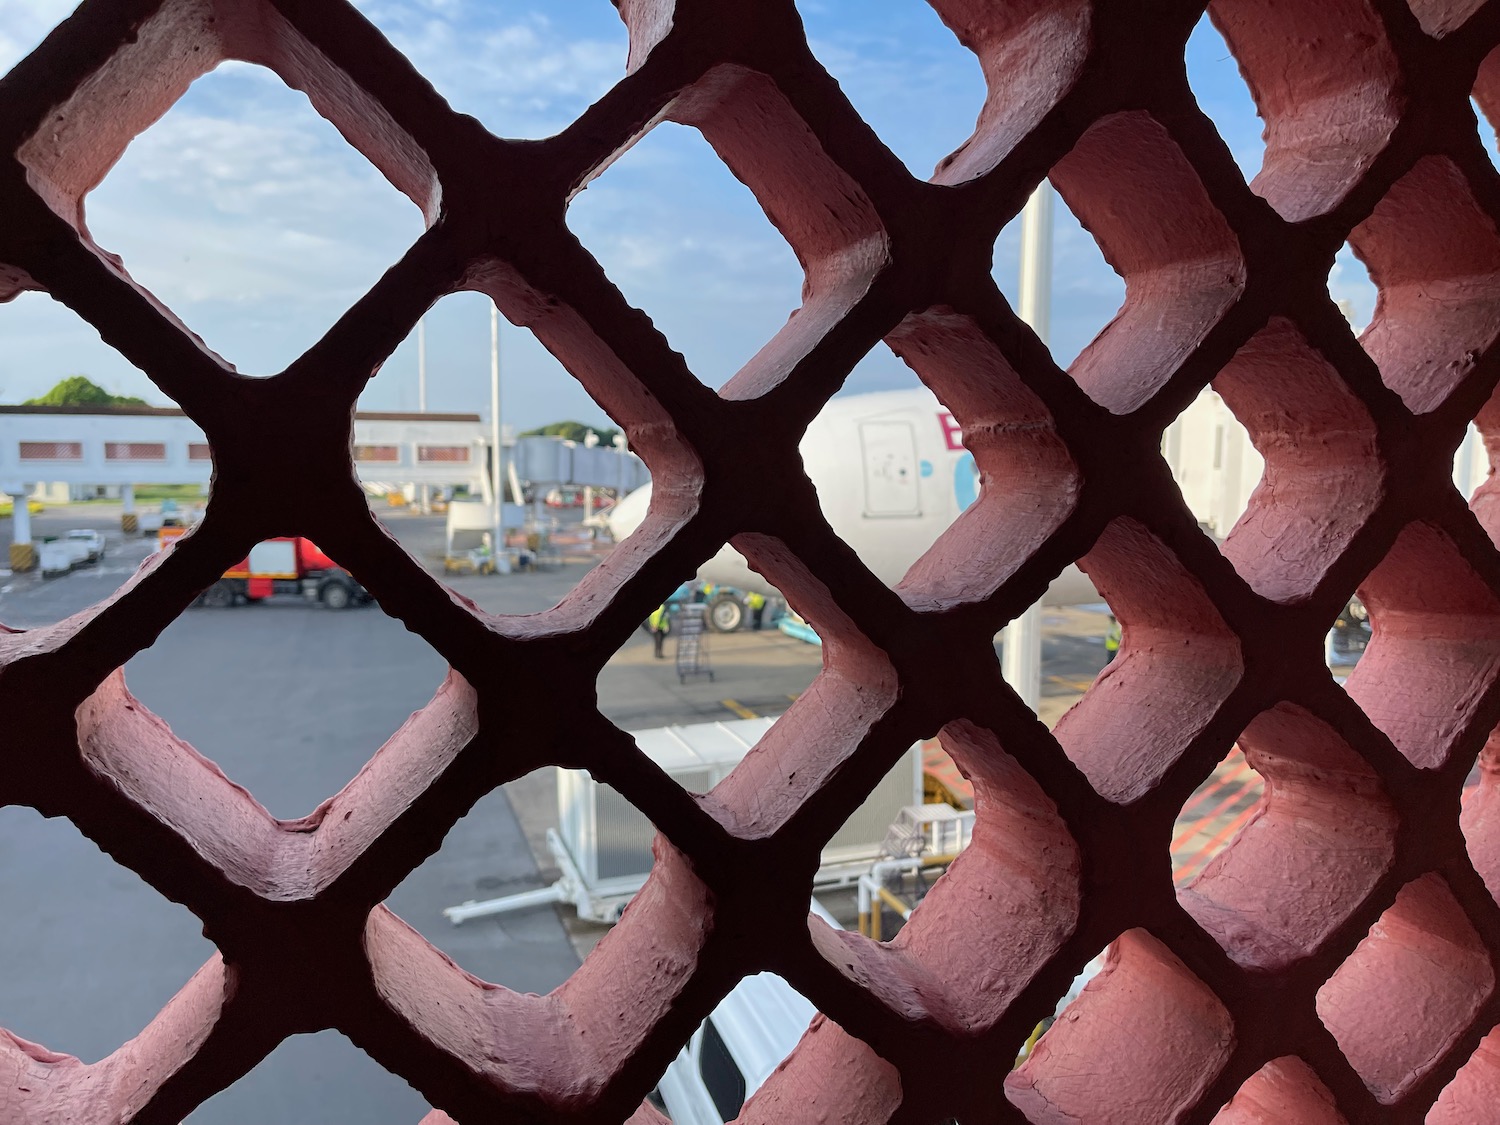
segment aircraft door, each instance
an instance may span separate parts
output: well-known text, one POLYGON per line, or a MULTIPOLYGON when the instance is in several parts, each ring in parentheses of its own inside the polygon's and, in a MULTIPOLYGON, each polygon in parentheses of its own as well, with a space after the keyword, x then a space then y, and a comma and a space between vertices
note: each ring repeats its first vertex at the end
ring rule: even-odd
POLYGON ((911 423, 903 421, 866 421, 860 423, 865 487, 865 516, 870 517, 918 517, 922 515, 919 480, 919 468, 914 429, 911 423))

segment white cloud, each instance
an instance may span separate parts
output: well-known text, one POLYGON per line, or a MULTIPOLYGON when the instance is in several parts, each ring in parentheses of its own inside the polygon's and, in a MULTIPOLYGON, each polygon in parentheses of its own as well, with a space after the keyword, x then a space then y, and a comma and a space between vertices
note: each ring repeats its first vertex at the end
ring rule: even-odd
MULTIPOLYGON (((244 64, 225 63, 134 144, 88 205, 97 238, 222 354, 250 372, 276 371, 320 336, 421 233, 418 211, 273 74, 244 64)), ((780 328, 799 301, 802 276, 794 255, 743 185, 734 180, 695 131, 663 124, 576 200, 567 219, 629 300, 644 308, 705 381, 718 384, 780 328)), ((527 0, 356 0, 357 5, 455 106, 504 136, 546 136, 566 126, 624 75, 626 34, 610 4, 527 0)), ((819 54, 878 133, 921 175, 968 134, 985 92, 977 63, 924 5, 872 0, 873 7, 802 3, 819 54)), ((47 299, 30 297, 0 309, 0 386, 7 398, 39 393, 73 370, 161 402, 144 377, 102 344, 93 330, 47 299)), ((434 409, 476 409, 487 403, 487 312, 480 298, 454 296, 428 316, 434 409)), ((599 412, 528 334, 506 327, 507 416, 526 426, 569 416, 602 422, 599 412)), ((1056 332, 1084 337, 1088 323, 1101 324, 1118 304, 1110 287, 1119 283, 1090 247, 1059 227, 1056 332)), ((0 66, 15 60, 70 10, 64 0, 0 0, 0 66)), ((370 406, 414 406, 414 347, 404 344, 365 395, 370 406)), ((904 369, 881 348, 861 366, 861 380, 904 378, 904 369)), ((1014 289, 1014 235, 1008 230, 997 249, 997 277, 1014 289)))

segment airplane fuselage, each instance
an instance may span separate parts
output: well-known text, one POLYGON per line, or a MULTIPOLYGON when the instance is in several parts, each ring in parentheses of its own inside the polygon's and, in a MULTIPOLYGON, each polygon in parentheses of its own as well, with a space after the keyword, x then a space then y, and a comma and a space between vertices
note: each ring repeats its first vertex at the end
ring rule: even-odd
MULTIPOLYGON (((910 567, 979 495, 980 481, 973 455, 963 447, 960 425, 930 391, 922 388, 839 397, 831 400, 809 426, 798 448, 828 523, 878 578, 891 585, 898 583, 910 567)), ((751 570, 743 556, 727 545, 698 571, 700 580, 766 593, 775 592, 764 577, 751 570)), ((1086 577, 1071 565, 1048 589, 1042 604, 1064 605, 1097 602, 1100 598, 1086 577)), ((645 518, 651 489, 649 485, 622 499, 608 519, 618 541, 645 518)))

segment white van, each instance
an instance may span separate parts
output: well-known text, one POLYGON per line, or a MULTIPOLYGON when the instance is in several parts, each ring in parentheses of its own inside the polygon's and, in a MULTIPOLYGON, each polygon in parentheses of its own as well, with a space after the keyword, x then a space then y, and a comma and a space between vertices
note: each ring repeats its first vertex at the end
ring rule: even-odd
MULTIPOLYGON (((741 980, 706 1018, 664 1074, 653 1097, 676 1125, 723 1125, 739 1115, 745 1101, 759 1089, 800 1040, 816 1014, 816 1008, 778 975, 762 972, 741 980)), ((840 924, 814 899, 811 911, 837 929, 840 924)))

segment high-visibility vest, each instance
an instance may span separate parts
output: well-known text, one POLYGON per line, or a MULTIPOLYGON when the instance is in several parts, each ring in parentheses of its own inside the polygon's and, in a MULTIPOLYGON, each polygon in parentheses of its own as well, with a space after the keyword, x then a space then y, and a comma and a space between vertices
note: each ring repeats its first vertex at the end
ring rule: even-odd
POLYGON ((746 604, 752 611, 763 608, 766 604, 766 598, 761 594, 752 590, 746 597, 746 604))
POLYGON ((653 631, 664 632, 669 630, 670 616, 665 604, 651 613, 648 619, 648 625, 653 631))

